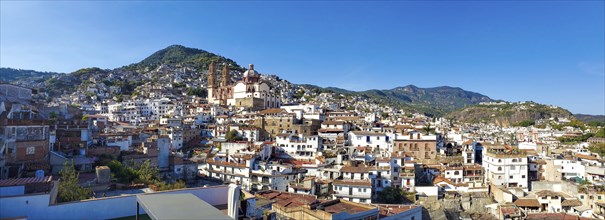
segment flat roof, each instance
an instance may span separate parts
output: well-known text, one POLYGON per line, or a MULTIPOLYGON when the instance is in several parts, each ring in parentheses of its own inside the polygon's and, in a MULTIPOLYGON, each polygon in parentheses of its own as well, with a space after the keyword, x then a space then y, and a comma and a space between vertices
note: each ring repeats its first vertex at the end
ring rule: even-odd
POLYGON ((180 194, 157 194, 137 195, 137 201, 145 211, 150 218, 158 220, 159 219, 201 219, 232 220, 230 217, 211 205, 190 193, 182 193, 180 194))

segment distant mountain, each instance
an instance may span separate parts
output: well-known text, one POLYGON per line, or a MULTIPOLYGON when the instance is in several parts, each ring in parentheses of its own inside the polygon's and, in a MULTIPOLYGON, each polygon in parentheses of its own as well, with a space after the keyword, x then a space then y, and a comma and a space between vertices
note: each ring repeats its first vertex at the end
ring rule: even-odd
POLYGON ((156 68, 161 65, 165 64, 177 66, 187 66, 199 69, 200 70, 207 69, 209 64, 214 61, 218 64, 221 63, 229 63, 231 70, 243 71, 244 69, 234 61, 224 57, 204 50, 186 47, 179 45, 171 45, 154 53, 148 57, 137 63, 123 67, 128 70, 141 71, 148 71, 156 68))
POLYGON ((32 70, 28 70, 8 68, 0 68, 0 82, 10 82, 18 80, 38 80, 38 81, 47 79, 54 75, 60 74, 62 73, 50 72, 45 72, 32 70))
MULTIPOLYGON (((437 115, 442 115, 451 111, 483 102, 495 101, 487 96, 477 93, 464 90, 460 88, 446 86, 430 88, 420 88, 413 85, 409 85, 386 90, 370 90, 357 92, 333 87, 325 87, 327 88, 315 87, 317 88, 330 91, 337 93, 349 95, 356 95, 375 100, 377 103, 394 106, 411 111, 419 111, 430 114, 437 115)), ((312 85, 303 85, 307 87, 312 85)))
POLYGON ((542 119, 557 118, 573 118, 573 114, 567 110, 556 106, 545 105, 533 102, 523 102, 515 103, 499 102, 501 103, 486 104, 482 104, 466 107, 459 110, 448 113, 445 117, 454 119, 458 121, 465 122, 476 123, 481 122, 498 124, 502 126, 508 126, 516 124, 523 121, 534 121, 542 119))
POLYGON ((600 122, 605 123, 605 115, 597 115, 579 114, 574 114, 575 118, 586 123, 591 122, 600 122))
MULTIPOLYGON (((63 95, 71 95, 75 97, 90 96, 89 88, 98 88, 101 83, 103 88, 112 87, 118 87, 121 92, 116 96, 146 93, 139 88, 154 86, 164 86, 174 84, 175 88, 168 88, 178 95, 193 89, 205 89, 208 67, 211 62, 228 63, 232 72, 231 77, 237 79, 245 69, 234 61, 230 59, 204 50, 186 47, 179 45, 171 45, 152 54, 139 62, 114 69, 84 68, 69 74, 65 74, 6 68, 0 68, 0 80, 34 88, 51 97, 57 97, 63 95), (186 83, 184 89, 179 89, 179 85, 176 80, 180 83, 186 83)), ((334 87, 321 87, 313 85, 299 85, 293 84, 276 76, 267 75, 263 78, 276 87, 276 94, 281 94, 284 103, 296 102, 304 99, 312 94, 329 93, 340 94, 355 102, 361 100, 381 106, 389 106, 410 112, 418 112, 438 116, 444 115, 464 121, 495 121, 506 124, 529 119, 537 119, 555 116, 572 117, 569 111, 556 107, 550 107, 536 103, 523 107, 517 104, 509 104, 502 106, 478 105, 479 103, 496 101, 489 97, 478 93, 464 90, 460 88, 444 86, 431 88, 420 88, 412 85, 382 90, 352 91, 334 87)))

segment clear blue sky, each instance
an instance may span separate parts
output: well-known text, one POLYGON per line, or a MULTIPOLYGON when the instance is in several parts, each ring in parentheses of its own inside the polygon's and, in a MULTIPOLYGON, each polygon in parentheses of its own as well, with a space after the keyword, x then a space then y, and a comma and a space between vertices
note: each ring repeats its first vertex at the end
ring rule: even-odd
POLYGON ((254 64, 259 72, 278 75, 294 83, 309 83, 324 86, 334 86, 352 90, 385 89, 412 84, 422 87, 453 86, 509 101, 533 101, 561 106, 575 113, 605 114, 605 78, 604 74, 605 46, 604 1, 502 1, 480 2, 469 1, 401 2, 212 2, 60 2, 2 2, 0 26, 0 66, 48 71, 70 72, 85 67, 114 68, 140 61, 152 53, 169 45, 176 44, 207 50, 233 59, 241 65, 254 64))

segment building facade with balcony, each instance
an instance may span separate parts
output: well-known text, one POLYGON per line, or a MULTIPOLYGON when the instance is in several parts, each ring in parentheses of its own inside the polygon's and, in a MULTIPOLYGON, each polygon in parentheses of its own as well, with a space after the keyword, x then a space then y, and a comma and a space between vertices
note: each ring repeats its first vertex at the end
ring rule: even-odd
POLYGON ((483 159, 483 167, 485 175, 484 176, 485 181, 493 184, 497 186, 520 188, 527 192, 528 186, 528 159, 526 153, 514 147, 504 146, 491 146, 484 152, 483 159))

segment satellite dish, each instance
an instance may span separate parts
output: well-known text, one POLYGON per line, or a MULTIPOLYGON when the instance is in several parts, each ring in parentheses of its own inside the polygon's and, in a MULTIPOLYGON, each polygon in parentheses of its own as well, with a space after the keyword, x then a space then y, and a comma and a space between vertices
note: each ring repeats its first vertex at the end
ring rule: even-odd
POLYGON ((35 177, 38 178, 44 177, 45 176, 44 171, 45 170, 37 170, 35 173, 35 177))

